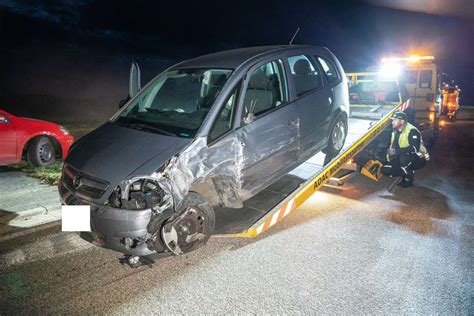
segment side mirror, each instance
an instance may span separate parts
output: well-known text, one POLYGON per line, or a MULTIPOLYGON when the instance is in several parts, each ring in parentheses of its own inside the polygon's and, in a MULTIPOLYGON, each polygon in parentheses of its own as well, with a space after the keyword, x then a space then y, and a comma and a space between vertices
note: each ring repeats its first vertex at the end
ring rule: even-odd
POLYGON ((1 123, 5 124, 10 123, 10 122, 7 116, 3 114, 0 114, 0 123, 1 123))
POLYGON ((131 99, 130 96, 127 96, 127 97, 119 101, 119 105, 118 103, 119 108, 121 108, 131 99))
POLYGON ((137 63, 136 62, 132 62, 130 70, 129 81, 129 98, 133 98, 138 92, 141 88, 141 74, 140 69, 137 63))

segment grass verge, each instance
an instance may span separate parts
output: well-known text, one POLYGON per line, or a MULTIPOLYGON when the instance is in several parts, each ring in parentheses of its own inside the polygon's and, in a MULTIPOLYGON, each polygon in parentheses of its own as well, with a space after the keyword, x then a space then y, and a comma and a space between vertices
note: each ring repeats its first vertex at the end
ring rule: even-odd
POLYGON ((52 185, 58 185, 61 175, 63 163, 62 159, 54 163, 53 165, 41 167, 32 167, 26 162, 22 162, 18 164, 10 166, 9 168, 26 173, 29 176, 40 179, 43 182, 52 185))

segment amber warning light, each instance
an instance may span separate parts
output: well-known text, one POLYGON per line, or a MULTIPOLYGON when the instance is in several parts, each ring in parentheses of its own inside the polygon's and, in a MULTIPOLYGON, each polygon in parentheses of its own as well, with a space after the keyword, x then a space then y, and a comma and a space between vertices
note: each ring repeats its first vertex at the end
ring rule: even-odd
POLYGON ((415 55, 411 55, 407 57, 386 57, 382 58, 381 62, 384 63, 403 62, 408 62, 412 63, 421 62, 425 62, 434 61, 434 56, 425 56, 415 55))

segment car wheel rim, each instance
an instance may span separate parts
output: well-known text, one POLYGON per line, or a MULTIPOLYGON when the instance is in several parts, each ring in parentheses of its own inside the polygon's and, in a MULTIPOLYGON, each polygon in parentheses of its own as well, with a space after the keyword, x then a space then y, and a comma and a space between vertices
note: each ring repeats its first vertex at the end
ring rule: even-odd
POLYGON ((198 248, 207 241, 210 236, 210 232, 207 218, 198 207, 189 207, 177 218, 172 221, 165 224, 162 229, 162 236, 166 247, 172 252, 177 255, 183 254, 198 248))
POLYGON ((345 135, 345 130, 344 125, 342 121, 338 121, 335 126, 333 132, 333 146, 336 151, 337 151, 341 150, 344 143, 345 135))
POLYGON ((40 160, 44 163, 49 162, 52 158, 52 152, 50 146, 47 144, 42 144, 39 149, 39 154, 40 160))

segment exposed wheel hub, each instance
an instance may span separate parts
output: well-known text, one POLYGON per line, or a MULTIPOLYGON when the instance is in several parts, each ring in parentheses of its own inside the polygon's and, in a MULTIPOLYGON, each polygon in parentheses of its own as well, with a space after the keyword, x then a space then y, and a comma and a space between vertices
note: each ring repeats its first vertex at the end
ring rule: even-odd
POLYGON ((167 248, 172 252, 177 255, 193 251, 206 243, 210 236, 209 224, 207 219, 198 207, 188 207, 184 212, 174 219, 168 222, 163 226, 162 235, 163 240, 167 248))

